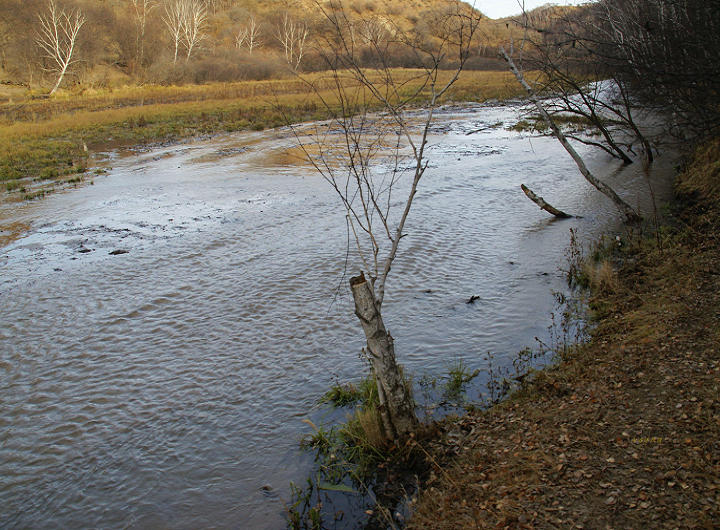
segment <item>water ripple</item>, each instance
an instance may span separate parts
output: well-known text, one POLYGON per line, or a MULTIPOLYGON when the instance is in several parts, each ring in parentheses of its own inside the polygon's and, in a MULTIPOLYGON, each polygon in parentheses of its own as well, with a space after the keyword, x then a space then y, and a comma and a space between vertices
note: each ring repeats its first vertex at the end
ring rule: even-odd
MULTIPOLYGON (((0 251, 0 296, 4 322, 0 332, 0 492, 4 528, 237 528, 275 528, 283 526, 280 498, 289 499, 289 481, 301 482, 309 464, 295 453, 305 418, 320 419, 312 407, 333 379, 357 379, 364 369, 359 354, 364 339, 353 315, 347 279, 359 269, 354 251, 346 270, 347 237, 343 212, 324 180, 302 168, 259 167, 256 159, 275 142, 272 132, 234 135, 115 160, 115 169, 89 186, 2 214, 33 224, 30 234, 0 251)), ((490 350, 499 362, 546 334, 554 299, 551 291, 564 285, 557 270, 571 227, 581 227, 588 238, 607 229, 611 208, 577 178, 575 168, 551 139, 535 138, 530 141, 497 125, 513 120, 513 109, 487 109, 487 115, 449 109, 431 139, 433 163, 422 184, 389 282, 384 312, 402 362, 415 374, 443 371, 447 362, 462 356, 473 367, 482 367, 482 356, 490 350), (547 197, 547 201, 587 217, 554 224, 528 202, 518 187, 522 181, 547 197), (481 297, 473 306, 465 303, 471 295, 481 297)), ((619 176, 608 166, 613 178, 632 183, 622 190, 628 196, 639 194, 645 183, 627 169, 619 176)), ((602 155, 588 157, 596 169, 609 165, 602 155)))

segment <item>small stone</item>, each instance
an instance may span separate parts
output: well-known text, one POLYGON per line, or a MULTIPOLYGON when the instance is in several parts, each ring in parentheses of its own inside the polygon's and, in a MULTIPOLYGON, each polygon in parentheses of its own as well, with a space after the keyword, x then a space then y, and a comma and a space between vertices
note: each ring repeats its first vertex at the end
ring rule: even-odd
POLYGON ((528 520, 525 514, 521 514, 518 518, 518 522, 522 524, 526 524, 528 520))
POLYGON ((617 501, 613 496, 611 496, 606 499, 605 504, 609 506, 614 505, 618 502, 617 501))

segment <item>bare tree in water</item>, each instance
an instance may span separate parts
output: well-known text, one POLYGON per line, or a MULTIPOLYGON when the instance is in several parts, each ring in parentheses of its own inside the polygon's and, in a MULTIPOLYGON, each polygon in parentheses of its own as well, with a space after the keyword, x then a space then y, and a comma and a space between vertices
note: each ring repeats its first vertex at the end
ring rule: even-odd
MULTIPOLYGON (((573 159, 584 178, 593 186, 612 201, 628 222, 636 222, 641 220, 640 215, 609 186, 594 175, 587 167, 581 156, 576 151, 547 108, 547 104, 542 101, 535 90, 526 80, 521 66, 517 66, 513 58, 514 42, 510 42, 510 54, 500 45, 499 54, 506 62, 510 70, 524 89, 541 116, 563 147, 573 159)), ((539 61, 545 66, 541 69, 548 79, 560 79, 555 85, 555 89, 561 86, 567 91, 564 99, 561 90, 559 96, 561 110, 568 113, 580 112, 602 132, 604 131, 606 141, 609 146, 604 149, 617 157, 624 153, 615 143, 597 112, 598 100, 588 95, 582 83, 578 81, 575 86, 580 92, 579 103, 575 104, 570 96, 573 92, 573 87, 568 85, 568 79, 560 76, 566 70, 558 65, 569 54, 567 50, 555 57, 545 54, 545 61, 539 61)), ((529 23, 523 0, 517 0, 522 10, 524 35, 520 43, 519 50, 522 59, 523 49, 528 40, 529 23)), ((523 190, 535 203, 541 204, 533 198, 534 193, 529 193, 523 184, 523 190)), ((542 51, 543 47, 536 43, 535 49, 542 51)), ((570 41, 568 48, 573 49, 573 43, 570 41)), ((543 57, 542 52, 538 56, 543 57)))
POLYGON ((480 14, 468 5, 460 1, 449 3, 428 22, 431 32, 406 32, 394 26, 372 38, 353 39, 357 24, 342 7, 322 8, 327 22, 317 37, 317 49, 326 69, 324 74, 302 77, 332 116, 331 120, 314 126, 312 130, 296 128, 296 133, 306 157, 333 188, 342 202, 364 271, 349 280, 357 314, 368 342, 365 351, 377 383, 380 405, 380 416, 385 435, 391 440, 408 435, 417 425, 414 403, 396 358, 393 339, 383 322, 382 311, 388 277, 401 246, 406 222, 421 180, 428 167, 427 149, 429 132, 440 100, 457 80, 470 53, 470 46, 477 32, 480 14), (398 57, 412 61, 415 69, 395 69, 393 62, 398 57))

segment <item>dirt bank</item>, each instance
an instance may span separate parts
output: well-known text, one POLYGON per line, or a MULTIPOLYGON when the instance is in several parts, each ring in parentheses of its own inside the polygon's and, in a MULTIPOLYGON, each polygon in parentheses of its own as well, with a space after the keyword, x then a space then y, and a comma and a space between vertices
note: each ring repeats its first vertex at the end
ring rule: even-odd
POLYGON ((677 183, 679 206, 659 241, 656 237, 632 242, 632 250, 615 262, 617 271, 592 294, 591 305, 598 320, 589 343, 564 355, 557 366, 543 371, 503 404, 444 426, 448 435, 431 450, 436 463, 435 478, 425 486, 407 528, 536 528, 541 529, 720 528, 720 258, 720 200, 720 140, 700 150, 677 183))

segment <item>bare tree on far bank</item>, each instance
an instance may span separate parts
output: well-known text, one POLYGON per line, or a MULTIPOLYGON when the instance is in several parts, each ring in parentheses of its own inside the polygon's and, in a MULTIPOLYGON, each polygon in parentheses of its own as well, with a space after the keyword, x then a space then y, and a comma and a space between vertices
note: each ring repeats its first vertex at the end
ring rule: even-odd
POLYGON ((135 58, 135 68, 142 68, 145 61, 145 49, 146 29, 150 12, 158 5, 154 0, 132 0, 132 4, 134 9, 136 29, 135 58))
POLYGON ((50 70, 57 73, 57 81, 49 94, 53 94, 59 88, 68 69, 76 61, 75 57, 77 37, 79 32, 86 20, 83 16, 80 9, 68 11, 58 6, 55 0, 49 0, 46 11, 38 14, 40 25, 38 32, 37 43, 44 51, 51 64, 50 70))
POLYGON ((311 90, 321 97, 333 119, 311 131, 295 129, 305 155, 337 193, 345 209, 349 232, 355 240, 358 257, 365 271, 349 280, 357 314, 367 339, 366 355, 377 383, 380 402, 379 419, 387 438, 391 440, 406 436, 416 428, 417 422, 411 393, 396 358, 394 341, 381 318, 388 277, 405 235, 405 226, 420 182, 428 167, 427 148, 429 131, 440 99, 456 81, 470 54, 470 47, 476 35, 480 14, 463 2, 455 2, 433 19, 430 34, 408 34, 397 28, 372 38, 356 39, 354 23, 342 7, 322 8, 326 24, 317 41, 317 47, 327 73, 320 77, 304 78, 311 90), (391 67, 392 55, 398 53, 413 57, 417 70, 396 70, 391 67), (449 60, 455 61, 456 69, 443 72, 440 68, 449 60))
POLYGON ((198 50, 205 38, 204 32, 207 19, 207 6, 203 0, 173 0, 165 6, 165 15, 163 19, 168 29, 173 49, 173 64, 176 64, 181 46, 185 51, 185 62, 187 63, 198 50))
POLYGON ((236 47, 239 49, 246 48, 250 54, 257 48, 262 47, 261 34, 260 27, 254 15, 251 15, 246 25, 240 28, 235 38, 236 47))
POLYGON ((286 13, 278 24, 275 33, 275 37, 282 47, 286 61, 294 70, 298 69, 307 50, 308 39, 310 31, 307 25, 303 22, 296 20, 286 13))

